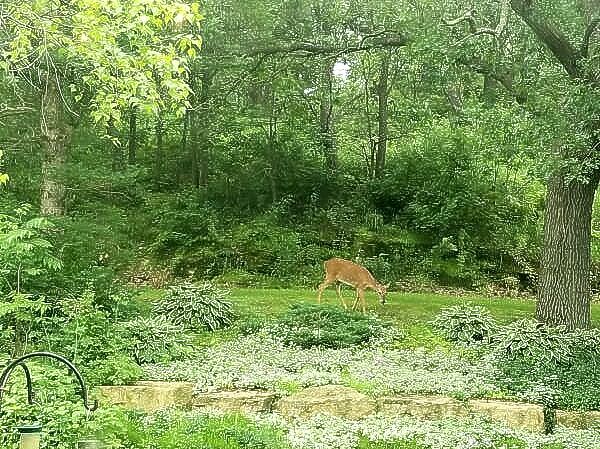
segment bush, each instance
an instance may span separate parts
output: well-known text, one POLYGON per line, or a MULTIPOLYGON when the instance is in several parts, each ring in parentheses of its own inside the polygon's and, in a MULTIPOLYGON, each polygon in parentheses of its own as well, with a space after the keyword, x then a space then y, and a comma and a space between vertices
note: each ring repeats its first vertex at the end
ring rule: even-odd
POLYGON ((88 292, 81 297, 63 300, 56 312, 66 315, 46 319, 44 333, 36 337, 44 344, 39 348, 59 353, 72 360, 82 373, 84 377, 91 385, 128 383, 138 378, 140 374, 140 367, 132 357, 128 355, 129 342, 127 336, 123 335, 120 328, 109 314, 94 305, 94 293, 88 292))
POLYGON ((600 333, 598 329, 573 332, 569 333, 562 327, 553 328, 532 320, 522 320, 507 325, 500 330, 498 341, 495 347, 495 364, 503 375, 498 381, 503 387, 529 401, 537 402, 550 407, 579 410, 591 410, 600 409, 600 333))
POLYGON ((235 327, 237 331, 243 335, 255 334, 259 332, 266 327, 267 327, 269 320, 263 316, 258 315, 254 314, 249 314, 239 318, 236 322, 235 327))
POLYGON ((574 342, 573 336, 567 333, 565 327, 549 327, 535 320, 524 319, 513 322, 499 329, 497 339, 496 350, 501 359, 528 359, 557 364, 565 363, 572 359, 571 348, 574 342))
POLYGON ((230 302, 226 301, 228 291, 221 289, 210 283, 206 283, 198 285, 187 282, 183 282, 170 287, 164 297, 155 304, 155 312, 159 315, 163 315, 173 323, 194 330, 207 329, 211 331, 231 325, 234 318, 230 302))
MULTIPOLYGON (((34 383, 34 392, 38 393, 36 402, 30 406, 27 401, 25 388, 11 388, 10 394, 4 396, 0 413, 0 446, 4 449, 15 449, 19 447, 15 427, 28 422, 41 421, 44 430, 42 447, 57 449, 73 449, 78 439, 101 437, 108 447, 125 447, 119 444, 114 446, 110 443, 120 442, 133 437, 127 430, 128 417, 125 411, 104 403, 91 415, 85 411, 74 376, 69 374, 66 366, 54 364, 48 360, 30 360, 28 366, 31 370, 34 383)), ((15 374, 17 385, 21 387, 21 373, 18 369, 15 374)), ((125 446, 134 449, 131 445, 125 446)))
POLYGON ((387 326, 377 319, 357 312, 349 312, 332 305, 302 304, 295 304, 270 328, 271 335, 282 340, 287 346, 297 346, 303 348, 319 347, 332 348, 340 348, 367 343, 383 335, 387 326))
POLYGON ((466 343, 482 342, 489 341, 497 326, 496 322, 488 310, 480 306, 476 306, 461 305, 442 309, 437 315, 431 323, 434 328, 446 338, 451 341, 466 343))
POLYGON ((184 330, 182 326, 172 324, 167 319, 162 316, 151 318, 139 318, 126 322, 120 324, 120 331, 128 345, 128 353, 138 364, 149 363, 163 363, 182 359, 190 353, 190 342, 184 333, 184 330))

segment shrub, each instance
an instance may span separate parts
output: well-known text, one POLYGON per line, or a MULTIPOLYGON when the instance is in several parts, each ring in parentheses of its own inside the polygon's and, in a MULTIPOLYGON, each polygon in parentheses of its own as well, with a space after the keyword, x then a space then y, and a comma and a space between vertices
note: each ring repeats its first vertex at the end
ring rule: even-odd
POLYGON ((515 321, 499 329, 497 340, 496 349, 500 358, 505 359, 515 359, 526 358, 542 362, 557 363, 564 363, 568 361, 573 357, 570 351, 573 341, 572 336, 567 333, 565 328, 558 327, 554 328, 545 325, 535 320, 529 320, 528 319, 515 321))
POLYGON ((139 364, 148 363, 163 363, 182 359, 190 353, 190 342, 188 337, 184 333, 184 327, 170 323, 167 319, 162 316, 151 318, 139 318, 126 322, 120 324, 120 330, 128 346, 129 355, 139 364))
MULTIPOLYGON (((19 447, 15 427, 28 422, 41 421, 44 429, 43 440, 43 447, 57 449, 73 449, 78 439, 94 437, 101 437, 109 448, 125 447, 120 444, 111 444, 133 439, 133 435, 128 430, 128 417, 123 410, 104 403, 91 415, 85 412, 74 375, 68 374, 67 366, 55 364, 47 360, 43 361, 39 359, 28 361, 28 366, 31 370, 34 383, 34 392, 38 393, 36 402, 32 405, 27 404, 26 388, 11 388, 10 394, 4 396, 0 413, 0 446, 4 449, 15 449, 19 447)), ((15 379, 20 387, 22 379, 17 378, 21 375, 17 369, 15 379)), ((128 444, 124 446, 130 449, 145 447, 128 444)))
POLYGON ((233 322, 233 315, 231 303, 227 301, 228 291, 221 289, 210 283, 205 283, 198 285, 187 282, 183 282, 171 286, 164 297, 155 304, 155 312, 159 315, 163 315, 173 323, 194 330, 207 329, 211 331, 228 326, 233 322))
POLYGON ((64 299, 56 311, 68 315, 48 318, 45 332, 49 335, 39 334, 38 339, 45 343, 40 349, 45 349, 62 354, 73 361, 91 385, 127 383, 139 377, 140 373, 140 367, 128 353, 129 343, 128 338, 120 332, 120 328, 109 314, 94 305, 94 293, 88 292, 79 298, 64 299))
POLYGON ((235 325, 236 330, 243 335, 255 334, 259 332, 263 329, 268 326, 268 319, 262 316, 254 314, 248 314, 238 319, 235 325))
POLYGON ((123 354, 111 354, 105 359, 94 360, 81 366, 82 375, 90 385, 117 385, 128 384, 139 379, 142 375, 142 369, 130 356, 123 354))
POLYGON ((494 353, 496 366, 503 375, 498 380, 503 387, 529 401, 537 402, 547 406, 568 409, 587 410, 600 408, 600 330, 596 329, 568 333, 563 327, 553 328, 532 320, 523 320, 509 324, 501 329, 494 353))
POLYGON ((451 341, 467 343, 480 342, 489 341, 497 326, 496 322, 488 310, 480 306, 476 306, 460 305, 442 309, 431 323, 434 328, 446 338, 451 341))
POLYGON ((341 348, 366 343, 382 335, 387 326, 377 319, 357 312, 349 312, 333 305, 295 304, 281 317, 275 323, 270 330, 271 335, 282 340, 287 346, 297 346, 303 348, 309 348, 317 346, 328 348, 341 348))

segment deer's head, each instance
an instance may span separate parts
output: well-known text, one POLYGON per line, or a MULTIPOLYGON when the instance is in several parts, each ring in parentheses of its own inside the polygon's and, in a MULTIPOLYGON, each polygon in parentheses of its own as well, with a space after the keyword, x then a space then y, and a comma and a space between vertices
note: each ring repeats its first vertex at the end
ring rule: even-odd
POLYGON ((386 298, 388 285, 377 284, 376 291, 379 297, 380 301, 382 305, 386 303, 386 298))

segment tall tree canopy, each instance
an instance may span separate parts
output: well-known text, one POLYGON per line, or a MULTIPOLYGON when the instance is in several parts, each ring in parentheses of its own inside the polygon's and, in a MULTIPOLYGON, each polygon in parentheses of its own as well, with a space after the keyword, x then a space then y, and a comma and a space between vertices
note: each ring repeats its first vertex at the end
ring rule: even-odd
MULTIPOLYGON (((42 0, 31 3, 5 0, 0 3, 2 99, 0 140, 13 181, 6 187, 7 197, 38 204, 42 215, 65 216, 84 228, 102 215, 106 232, 97 245, 125 254, 118 270, 130 269, 143 258, 166 264, 173 273, 199 276, 271 276, 311 283, 326 256, 360 257, 391 277, 422 276, 471 287, 512 278, 526 286, 537 286, 539 320, 572 328, 589 326, 591 280, 600 252, 592 227, 594 195, 600 178, 598 159, 598 40, 600 32, 597 0, 560 1, 488 0, 465 6, 462 1, 306 0, 224 2, 209 0, 200 4, 170 0, 42 0)), ((77 263, 96 267, 91 244, 82 240, 64 249, 75 261, 75 246, 84 254, 77 263)))

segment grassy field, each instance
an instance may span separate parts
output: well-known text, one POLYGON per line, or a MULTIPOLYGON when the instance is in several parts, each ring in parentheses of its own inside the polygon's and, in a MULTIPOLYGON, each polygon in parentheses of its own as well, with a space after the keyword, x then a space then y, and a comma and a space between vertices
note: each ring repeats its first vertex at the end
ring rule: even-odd
MULTIPOLYGON (((531 300, 487 298, 476 296, 461 297, 432 294, 409 294, 392 292, 388 295, 386 305, 380 304, 375 294, 367 293, 368 312, 374 312, 380 316, 395 320, 400 324, 411 325, 432 319, 442 308, 458 304, 466 303, 472 305, 479 305, 488 308, 497 320, 503 323, 524 318, 533 318, 535 314, 535 302, 531 300)), ((300 302, 316 303, 316 291, 301 289, 291 289, 281 290, 273 289, 239 288, 232 291, 232 299, 240 311, 245 313, 269 316, 277 316, 293 304, 300 302)), ((336 297, 335 291, 332 287, 323 293, 323 302, 341 305, 336 297)), ((595 326, 600 326, 600 304, 596 303, 592 305, 592 320, 595 326)), ((350 304, 353 297, 353 290, 347 289, 343 293, 346 302, 350 304)))
MULTIPOLYGON (((535 301, 531 300, 500 298, 489 298, 478 296, 453 296, 434 294, 413 294, 392 292, 388 295, 386 305, 380 304, 376 295, 370 291, 367 295, 368 313, 375 313, 381 317, 392 320, 402 329, 406 336, 402 344, 403 347, 431 347, 448 346, 448 342, 440 338, 427 323, 443 308, 459 304, 477 305, 486 307, 501 324, 516 320, 535 317, 535 301)), ((275 317, 282 313, 295 303, 316 303, 316 291, 304 289, 275 289, 237 288, 232 290, 232 299, 240 315, 249 315, 275 317)), ((330 288, 323 293, 323 302, 341 306, 334 289, 330 288)), ((216 340, 227 339, 231 333, 227 330, 211 334, 208 342, 204 336, 204 344, 213 344, 216 340)), ((596 303, 592 305, 592 321, 595 327, 600 327, 600 304, 596 303)), ((353 290, 346 289, 343 295, 347 303, 352 304, 353 290)))
MULTIPOLYGON (((488 298, 480 296, 457 296, 434 294, 422 294, 389 292, 385 306, 380 304, 376 294, 367 292, 367 313, 374 313, 383 318, 392 320, 407 334, 402 347, 424 347, 446 346, 447 342, 434 333, 427 323, 443 308, 460 304, 485 306, 501 324, 516 320, 535 317, 535 301, 531 300, 503 298, 488 298)), ((274 318, 286 311, 292 305, 298 303, 308 303, 313 304, 317 302, 316 290, 295 289, 233 288, 231 294, 231 299, 235 306, 236 313, 242 317, 251 316, 274 318)), ((198 339, 198 346, 210 346, 219 341, 227 340, 236 336, 234 329, 225 329, 214 332, 203 333, 198 339)), ((153 301, 162 294, 161 290, 145 289, 140 292, 140 298, 146 301, 153 301)), ((333 288, 328 288, 323 295, 323 303, 341 305, 333 288)), ((595 327, 600 327, 600 304, 595 302, 592 306, 592 322, 595 327)), ((347 287, 342 293, 347 304, 351 305, 355 291, 347 287)))

